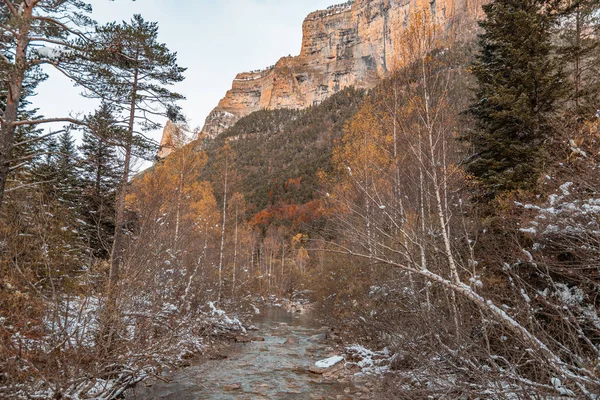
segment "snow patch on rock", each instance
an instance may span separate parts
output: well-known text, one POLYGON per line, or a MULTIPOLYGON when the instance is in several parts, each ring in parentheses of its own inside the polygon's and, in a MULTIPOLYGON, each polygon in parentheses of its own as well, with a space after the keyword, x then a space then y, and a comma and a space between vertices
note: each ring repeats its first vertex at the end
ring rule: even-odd
POLYGON ((332 367, 341 362, 345 360, 343 356, 334 356, 329 358, 321 360, 316 362, 315 365, 318 368, 323 368, 323 369, 332 367))

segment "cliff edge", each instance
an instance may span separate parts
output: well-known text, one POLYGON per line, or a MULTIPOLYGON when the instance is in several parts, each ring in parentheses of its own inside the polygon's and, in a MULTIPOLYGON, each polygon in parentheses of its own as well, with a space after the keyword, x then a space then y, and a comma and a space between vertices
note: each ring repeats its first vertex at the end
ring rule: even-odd
POLYGON ((397 65, 402 36, 410 22, 410 16, 419 10, 428 9, 436 22, 455 40, 463 40, 473 37, 477 29, 476 21, 483 16, 481 6, 487 0, 356 0, 311 13, 304 21, 302 47, 299 56, 282 58, 274 65, 263 70, 240 73, 235 77, 232 87, 207 118, 202 131, 203 135, 213 138, 234 124, 241 118, 261 109, 291 108, 298 109, 318 104, 333 94, 349 86, 368 89, 374 87, 380 79, 388 75, 397 65))

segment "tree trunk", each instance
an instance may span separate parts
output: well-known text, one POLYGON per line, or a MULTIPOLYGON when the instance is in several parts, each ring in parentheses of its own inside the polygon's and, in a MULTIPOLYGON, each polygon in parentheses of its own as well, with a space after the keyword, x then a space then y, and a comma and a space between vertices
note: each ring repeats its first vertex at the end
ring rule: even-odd
POLYGON ((181 203, 182 203, 184 184, 185 172, 186 158, 183 153, 179 156, 181 160, 178 189, 176 204, 176 219, 174 241, 174 250, 178 251, 178 246, 180 227, 181 203))
POLYGON ((5 122, 0 131, 0 209, 4 199, 4 193, 6 188, 6 184, 10 171, 10 167, 11 155, 14 142, 15 127, 13 126, 13 122, 15 122, 17 117, 17 107, 15 103, 11 101, 7 106, 4 115, 5 122))
MULTIPOLYGON (((449 225, 444 212, 444 204, 441 197, 440 190, 440 185, 437 170, 437 160, 435 152, 436 145, 433 137, 435 128, 430 108, 429 100, 431 97, 428 84, 428 78, 425 67, 425 60, 421 60, 422 70, 422 81, 424 92, 425 118, 426 126, 428 134, 430 165, 431 170, 429 175, 432 181, 435 194, 435 199, 440 228, 442 233, 446 256, 450 270, 451 278, 455 284, 460 285, 461 283, 451 246, 449 232, 449 225)), ((460 334, 460 326, 456 295, 452 292, 452 304, 457 340, 460 334)))
POLYGON ((14 145, 15 129, 14 123, 18 120, 18 111, 21 101, 23 84, 27 67, 27 49, 29 45, 30 35, 30 22, 34 8, 38 1, 33 1, 29 5, 24 1, 21 18, 25 21, 19 31, 16 49, 14 56, 14 62, 15 70, 8 85, 7 103, 4 112, 1 116, 3 120, 0 130, 0 209, 2 208, 8 177, 10 173, 10 166, 12 150, 14 145))
POLYGON ((428 281, 437 283, 454 293, 470 301, 484 312, 492 317, 515 335, 529 348, 534 349, 558 376, 565 378, 577 386, 586 398, 595 399, 596 395, 589 392, 588 388, 598 387, 598 381, 593 372, 587 369, 578 368, 574 370, 544 343, 519 322, 510 316, 501 308, 477 293, 468 285, 445 278, 428 270, 414 269, 397 263, 393 261, 368 254, 360 254, 349 251, 347 254, 393 266, 422 276, 428 281))
POLYGON ((124 170, 117 198, 115 222, 115 229, 109 276, 108 295, 108 300, 109 304, 114 304, 116 300, 116 288, 119 278, 120 269, 123 259, 123 231, 125 220, 125 207, 126 203, 127 189, 129 182, 130 166, 132 155, 132 146, 134 129, 138 83, 138 69, 136 68, 132 87, 129 122, 125 146, 124 170))
POLYGON ((282 293, 285 293, 284 278, 285 257, 285 242, 282 241, 282 246, 281 265, 281 275, 280 288, 282 293))
POLYGON ((236 282, 236 269, 237 255, 238 233, 238 207, 236 204, 235 222, 234 253, 233 257, 232 274, 232 298, 235 294, 236 282))
POLYGON ((227 202, 228 178, 228 158, 226 154, 225 165, 224 187, 223 208, 222 227, 221 236, 220 251, 218 271, 218 295, 217 304, 219 304, 221 300, 222 292, 223 281, 222 277, 224 253, 225 233, 226 222, 227 202))

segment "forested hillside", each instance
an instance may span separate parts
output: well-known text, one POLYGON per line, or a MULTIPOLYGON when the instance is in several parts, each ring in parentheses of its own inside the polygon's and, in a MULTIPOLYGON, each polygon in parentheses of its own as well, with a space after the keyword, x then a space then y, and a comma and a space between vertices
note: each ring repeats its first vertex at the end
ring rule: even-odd
MULTIPOLYGON (((319 105, 301 111, 287 110, 259 111, 244 118, 213 141, 207 144, 208 160, 216 160, 218 151, 227 143, 235 156, 232 171, 237 178, 233 185, 234 189, 244 194, 248 206, 245 211, 255 225, 267 229, 271 224, 290 225, 297 230, 308 230, 311 224, 322 217, 319 202, 319 173, 328 173, 332 170, 331 160, 334 144, 341 137, 344 127, 357 111, 364 98, 364 92, 350 88, 337 93, 319 105)), ((206 173, 207 179, 215 181, 214 165, 210 161, 206 173)))
MULTIPOLYGON (((184 98, 171 89, 187 72, 158 37, 158 25, 137 16, 126 22, 98 26, 78 14, 89 10, 81 2, 0 2, 1 17, 0 156, 0 398, 120 398, 126 389, 151 376, 164 381, 164 370, 188 366, 191 359, 226 341, 250 342, 243 320, 268 305, 312 303, 320 323, 331 327, 322 336, 336 363, 310 372, 338 383, 370 378, 369 390, 349 392, 353 398, 446 398, 451 399, 600 398, 599 240, 600 230, 600 6, 597 1, 493 0, 485 6, 477 40, 459 41, 437 23, 431 7, 413 9, 403 29, 394 72, 367 91, 349 87, 308 108, 261 110, 246 116, 214 138, 202 136, 180 146, 141 174, 132 173, 136 159, 152 159, 158 148, 143 133, 158 126, 156 116, 185 126, 179 103, 184 98), (43 78, 42 63, 57 68, 102 104, 94 113, 80 119, 42 117, 31 96, 43 78), (24 52, 22 38, 56 42, 70 51, 24 52), (45 122, 67 123, 59 132, 43 130, 45 122)), ((292 373, 308 373, 297 366, 292 373)))

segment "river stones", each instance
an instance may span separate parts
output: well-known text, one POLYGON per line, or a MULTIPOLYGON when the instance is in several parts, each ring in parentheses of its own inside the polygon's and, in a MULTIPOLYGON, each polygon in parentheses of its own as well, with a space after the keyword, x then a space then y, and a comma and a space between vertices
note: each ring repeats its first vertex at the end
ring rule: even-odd
POLYGON ((264 337, 254 336, 246 336, 240 335, 235 338, 235 341, 239 343, 261 342, 265 342, 265 338, 264 337))
POLYGON ((321 333, 311 336, 309 339, 309 341, 316 343, 322 343, 326 342, 327 338, 327 334, 325 333, 321 333))
POLYGON ((322 351, 322 347, 315 345, 311 345, 305 348, 305 353, 309 355, 317 353, 322 351))
POLYGON ((309 367, 309 372, 314 374, 318 374, 325 375, 326 374, 330 376, 339 370, 343 369, 343 364, 344 358, 341 356, 332 356, 332 357, 322 360, 316 362, 313 366, 309 367))
POLYGON ((298 342, 296 338, 291 336, 289 337, 288 337, 284 343, 286 345, 296 345, 298 342))

